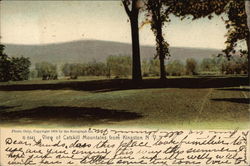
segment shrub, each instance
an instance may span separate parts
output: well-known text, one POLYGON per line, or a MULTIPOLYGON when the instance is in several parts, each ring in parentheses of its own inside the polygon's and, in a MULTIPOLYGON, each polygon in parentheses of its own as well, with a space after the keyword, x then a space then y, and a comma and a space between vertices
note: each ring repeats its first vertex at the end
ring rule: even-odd
POLYGON ((242 56, 244 57, 233 57, 229 60, 224 60, 221 64, 221 73, 226 74, 247 74, 248 72, 248 61, 246 56, 242 56))
POLYGON ((200 65, 200 69, 203 71, 207 72, 211 72, 216 70, 216 66, 215 59, 210 58, 206 58, 204 59, 203 59, 200 65))
POLYGON ((196 75, 197 73, 197 63, 195 59, 191 58, 190 58, 186 60, 186 67, 185 65, 186 69, 186 74, 191 75, 196 75))
POLYGON ((84 65, 85 67, 83 68, 84 72, 83 76, 84 75, 93 76, 102 76, 106 75, 107 71, 107 67, 105 63, 101 62, 98 62, 94 61, 92 62, 87 63, 89 64, 84 65))
POLYGON ((183 63, 179 60, 172 60, 174 61, 169 61, 166 67, 166 69, 167 75, 178 76, 183 75, 185 71, 185 67, 183 63))
POLYGON ((58 75, 57 72, 57 66, 52 64, 48 62, 40 62, 42 63, 37 63, 35 64, 35 68, 37 71, 38 78, 39 77, 43 78, 41 79, 44 80, 53 80, 57 79, 58 75))
POLYGON ((38 76, 37 70, 33 69, 31 71, 30 69, 29 77, 32 79, 39 77, 38 76))
POLYGON ((142 73, 143 77, 148 77, 149 75, 149 70, 150 66, 147 60, 145 58, 142 62, 142 71, 143 75, 142 73))
POLYGON ((67 63, 62 66, 62 71, 65 77, 66 76, 70 76, 71 79, 77 79, 79 75, 80 76, 83 75, 84 67, 84 65, 83 64, 75 63, 71 64, 67 63))
POLYGON ((107 65, 107 75, 110 76, 112 75, 116 77, 117 78, 124 76, 126 77, 127 76, 131 75, 132 69, 131 71, 132 65, 132 60, 130 56, 120 55, 121 56, 114 55, 110 55, 112 56, 107 57, 106 61, 107 65))
POLYGON ((149 62, 149 74, 153 76, 159 76, 160 75, 159 71, 160 73, 160 63, 159 59, 151 59, 149 62))

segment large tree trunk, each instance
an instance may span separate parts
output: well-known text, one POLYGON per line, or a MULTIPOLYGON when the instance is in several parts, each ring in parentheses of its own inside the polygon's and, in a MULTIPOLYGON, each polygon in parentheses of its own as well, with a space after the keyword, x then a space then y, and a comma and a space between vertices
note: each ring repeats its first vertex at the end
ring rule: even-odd
POLYGON ((161 23, 158 24, 157 33, 157 37, 159 48, 159 52, 160 68, 160 79, 164 80, 165 79, 166 79, 165 61, 164 49, 163 42, 164 40, 162 32, 162 28, 161 23))
POLYGON ((250 1, 245 0, 247 1, 245 1, 245 6, 247 17, 248 31, 247 39, 246 40, 247 44, 248 56, 248 78, 250 78, 250 71, 249 73, 250 67, 250 30, 249 32, 250 28, 250 1))
POLYGON ((165 64, 165 58, 160 57, 160 73, 161 71, 160 75, 160 79, 165 80, 166 78, 165 64))
POLYGON ((141 69, 140 52, 139 36, 138 19, 138 15, 133 15, 130 20, 131 24, 131 28, 132 46, 132 59, 133 63, 132 70, 132 79, 136 81, 138 81, 142 80, 141 69))
MULTIPOLYGON (((166 76, 165 63, 165 57, 163 49, 164 49, 163 46, 164 48, 163 43, 163 39, 159 44, 159 53, 160 67, 160 79, 164 80, 165 78, 166 80, 166 76)), ((161 33, 161 38, 163 38, 162 35, 161 33)))
POLYGON ((247 43, 248 59, 248 78, 250 78, 250 70, 249 72, 250 68, 250 35, 248 32, 248 36, 246 41, 247 43))
POLYGON ((130 10, 129 7, 129 0, 122 0, 125 10, 130 20, 131 25, 131 29, 132 47, 132 79, 136 81, 138 81, 142 80, 141 70, 140 53, 139 34, 138 22, 138 18, 140 7, 139 5, 138 7, 138 0, 132 0, 130 2, 132 1, 132 6, 130 10))

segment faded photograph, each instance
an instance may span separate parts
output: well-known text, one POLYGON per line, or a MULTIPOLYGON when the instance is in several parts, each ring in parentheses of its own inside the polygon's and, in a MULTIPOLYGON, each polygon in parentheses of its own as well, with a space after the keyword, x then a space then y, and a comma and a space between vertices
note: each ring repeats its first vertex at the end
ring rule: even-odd
POLYGON ((85 1, 6 1, 2 0, 0 10, 1 17, 0 26, 1 43, 0 51, 0 128, 20 127, 49 128, 80 128, 87 127, 179 129, 183 130, 194 129, 249 129, 249 51, 250 47, 249 18, 249 1, 239 0, 149 0, 85 1))

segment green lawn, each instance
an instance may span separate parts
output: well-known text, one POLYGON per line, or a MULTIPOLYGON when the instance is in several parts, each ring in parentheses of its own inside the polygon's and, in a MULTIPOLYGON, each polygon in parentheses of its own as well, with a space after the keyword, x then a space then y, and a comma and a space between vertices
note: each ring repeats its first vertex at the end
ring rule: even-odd
POLYGON ((82 78, 78 80, 69 80, 41 81, 37 80, 5 83, 0 83, 0 124, 2 127, 23 126, 28 127, 88 127, 122 127, 145 128, 186 129, 222 129, 249 128, 249 86, 246 86, 246 78, 233 78, 232 84, 228 83, 230 80, 223 78, 191 78, 185 79, 171 78, 162 86, 158 86, 159 81, 154 79, 146 80, 145 86, 143 85, 134 86, 129 80, 105 80, 102 78, 93 77, 95 78, 82 78), (225 81, 225 88, 218 83, 225 81), (207 84, 208 86, 201 86, 201 84, 207 84))

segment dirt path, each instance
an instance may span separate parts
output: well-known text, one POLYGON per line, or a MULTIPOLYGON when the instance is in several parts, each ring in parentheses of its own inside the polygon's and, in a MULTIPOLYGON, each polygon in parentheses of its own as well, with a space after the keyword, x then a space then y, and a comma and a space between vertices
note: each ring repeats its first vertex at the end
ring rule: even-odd
POLYGON ((198 109, 198 113, 196 117, 195 122, 198 122, 199 120, 199 118, 202 113, 204 109, 204 107, 208 101, 212 93, 213 89, 214 88, 210 88, 208 92, 203 99, 199 110, 198 109))

